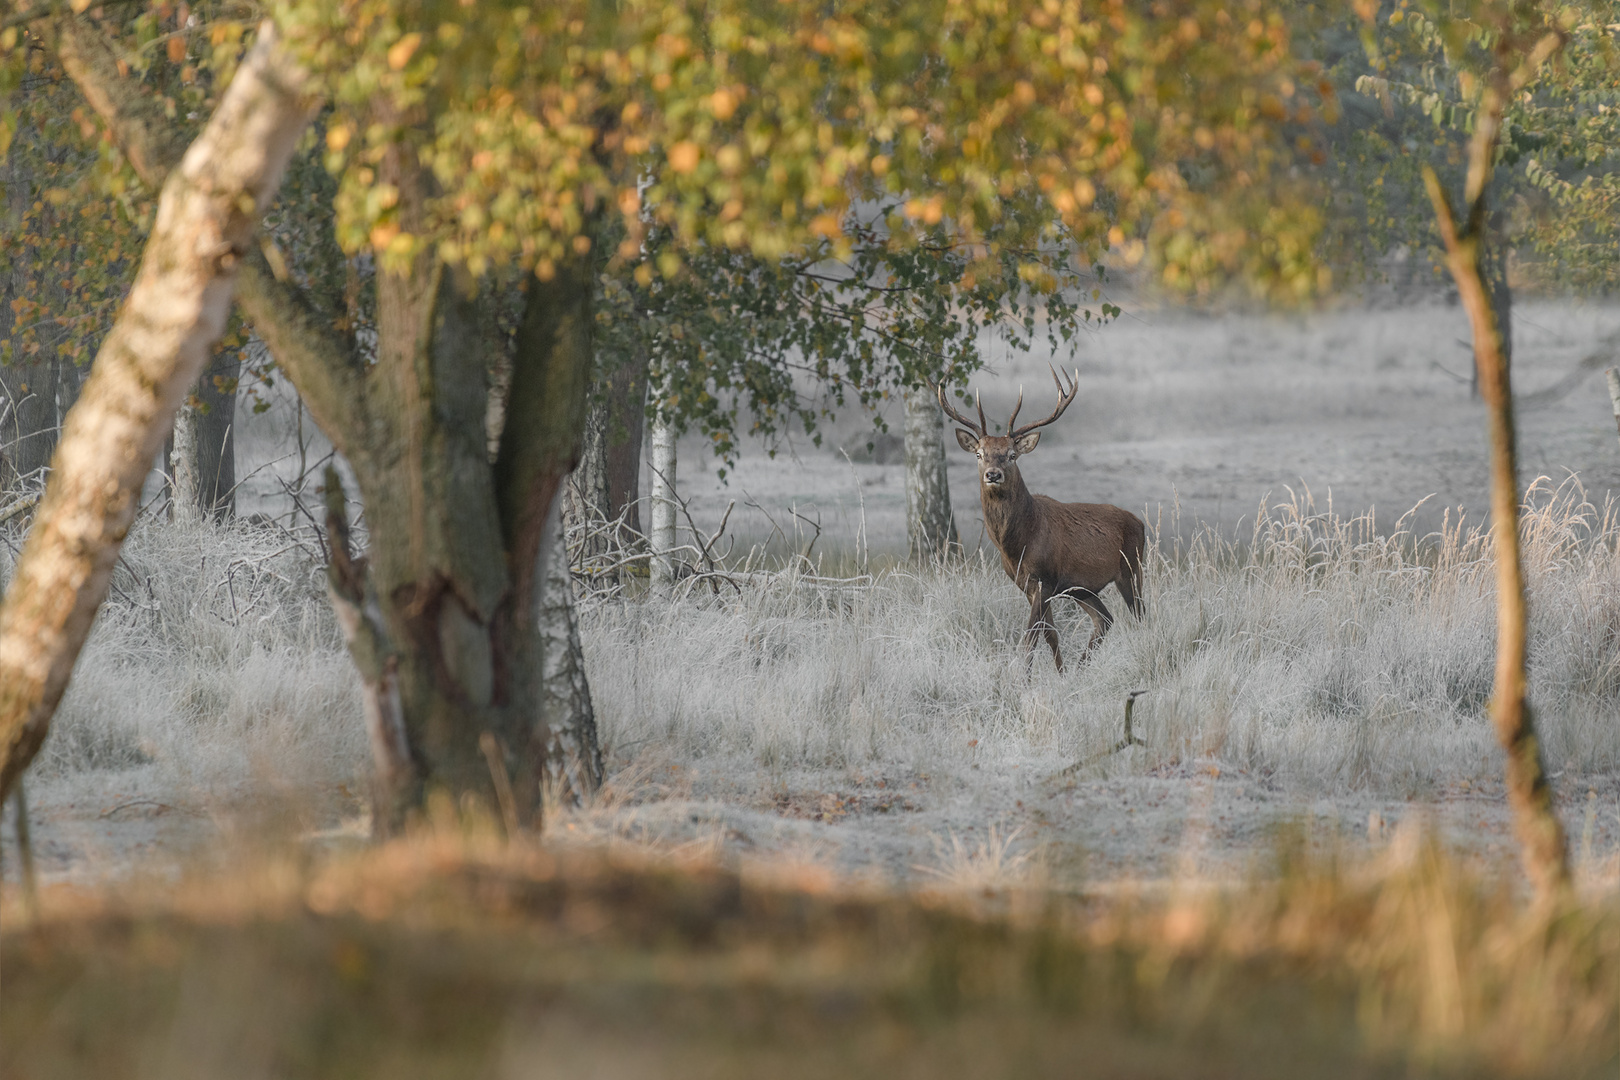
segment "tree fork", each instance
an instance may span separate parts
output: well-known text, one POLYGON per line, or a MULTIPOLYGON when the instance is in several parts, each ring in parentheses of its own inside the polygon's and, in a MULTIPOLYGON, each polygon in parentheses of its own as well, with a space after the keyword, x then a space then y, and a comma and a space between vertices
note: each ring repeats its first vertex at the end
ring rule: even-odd
POLYGON ((69 412, 46 492, 0 611, 0 799, 37 753, 110 580, 111 571, 138 505, 139 490, 186 394, 208 362, 228 315, 233 281, 258 219, 273 194, 317 103, 312 81, 280 44, 272 24, 266 22, 211 119, 163 186, 153 230, 125 308, 102 346, 76 406, 69 412))

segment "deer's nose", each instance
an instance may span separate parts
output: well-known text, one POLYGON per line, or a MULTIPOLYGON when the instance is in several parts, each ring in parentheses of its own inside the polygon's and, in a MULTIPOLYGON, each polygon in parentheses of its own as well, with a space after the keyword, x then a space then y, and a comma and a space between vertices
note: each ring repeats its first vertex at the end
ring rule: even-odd
POLYGON ((991 484, 1001 484, 1004 480, 1004 474, 1002 469, 993 467, 985 470, 984 475, 985 482, 991 484))

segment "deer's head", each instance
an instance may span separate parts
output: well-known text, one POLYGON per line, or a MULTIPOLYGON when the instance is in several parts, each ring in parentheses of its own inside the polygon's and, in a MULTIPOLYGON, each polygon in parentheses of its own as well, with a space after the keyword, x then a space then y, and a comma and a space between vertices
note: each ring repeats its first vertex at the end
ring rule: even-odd
POLYGON ((949 417, 969 430, 957 430, 956 437, 961 448, 977 457, 982 493, 987 497, 1001 497, 1018 489, 1022 483, 1016 460, 1035 450, 1041 437, 1038 429, 1056 421, 1073 401, 1078 391, 1078 370, 1070 386, 1065 386, 1054 369, 1053 376, 1059 391, 1059 402, 1049 418, 1021 427, 1014 426, 1022 404, 1022 389, 1007 425, 1007 436, 989 435, 981 401, 974 399, 979 417, 976 423, 954 410, 946 399, 943 386, 937 387, 937 394, 942 408, 949 417))

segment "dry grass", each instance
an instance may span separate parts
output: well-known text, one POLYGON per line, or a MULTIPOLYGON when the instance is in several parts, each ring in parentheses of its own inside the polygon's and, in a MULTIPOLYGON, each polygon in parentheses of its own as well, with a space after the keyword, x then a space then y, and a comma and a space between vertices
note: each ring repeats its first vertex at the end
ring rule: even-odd
MULTIPOLYGON (((28 926, 9 888, 0 915, 7 1008, 0 1010, 0 1074, 10 1076, 521 1077, 550 1069, 597 1076, 1068 1076, 1082 1059, 1100 1076, 1611 1075, 1620 1047, 1620 926, 1608 891, 1551 911, 1527 911, 1509 881, 1448 855, 1409 823, 1371 855, 1325 847, 1300 829, 1252 846, 1266 861, 1226 888, 1190 877, 1154 885, 1074 884, 1053 870, 1063 853, 998 815, 993 800, 1039 789, 1037 777, 1114 744, 1124 692, 1147 687, 1135 718, 1149 744, 1082 771, 1081 783, 1186 786, 1178 769, 1224 765, 1299 792, 1416 791, 1498 771, 1482 708, 1490 684, 1491 578, 1483 537, 1470 527, 1421 538, 1315 509, 1303 498, 1271 510, 1245 542, 1155 547, 1148 571, 1149 618, 1122 621, 1089 665, 1060 678, 1041 660, 1029 675, 1015 646, 1022 606, 997 568, 980 564, 831 584, 785 573, 736 592, 666 604, 618 600, 590 607, 583 621, 599 714, 621 770, 598 804, 558 820, 545 848, 501 846, 488 822, 438 809, 419 834, 388 847, 334 855, 346 840, 264 847, 245 842, 182 878, 46 888, 43 922, 28 926), (921 831, 896 875, 851 879, 825 842, 857 828, 921 831), (762 841, 738 856, 738 812, 693 789, 705 769, 746 801, 775 792, 745 823, 762 841), (864 775, 888 786, 833 798, 864 775), (793 802, 793 786, 823 793, 812 807, 793 802), (957 810, 912 813, 909 799, 957 810)), ((341 782, 364 766, 357 700, 312 559, 270 529, 181 530, 138 529, 37 776, 43 789, 100 789, 130 774, 201 797, 341 782)), ((1620 613, 1615 521, 1569 485, 1535 489, 1526 532, 1533 600, 1534 696, 1553 769, 1594 774, 1615 771, 1620 613)), ((1589 801, 1581 848, 1591 848, 1596 797, 1589 801)))
MULTIPOLYGON (((147 519, 137 523, 124 547, 110 590, 31 777, 41 789, 69 787, 111 773, 140 772, 148 783, 203 797, 226 795, 247 784, 265 782, 341 782, 352 778, 367 760, 356 682, 327 600, 314 538, 244 523, 183 529, 147 519)), ((11 550, 0 553, 0 580, 9 579, 11 550)))
POLYGON ((488 822, 467 824, 440 813, 437 827, 386 847, 326 860, 259 852, 229 873, 111 895, 49 895, 45 922, 28 927, 8 908, 1 948, 8 1008, 0 1011, 0 1071, 8 1076, 261 1077, 774 1076, 1071 1076, 1083 1060, 1087 1075, 1144 1077, 1611 1076, 1620 1044, 1620 920, 1606 904, 1528 912, 1408 830, 1383 859, 1352 866, 1304 859, 1284 844, 1279 874, 1236 891, 1185 891, 1073 903, 1030 891, 920 897, 862 888, 764 863, 726 866, 499 845, 488 822))
MULTIPOLYGON (((1442 784, 1495 777, 1499 763, 1483 709, 1492 684, 1493 589, 1488 540, 1478 524, 1455 522, 1432 536, 1380 530, 1371 516, 1342 516, 1313 505, 1307 493, 1263 510, 1250 536, 1236 545, 1203 531, 1187 546, 1152 542, 1147 557, 1145 622, 1124 614, 1086 667, 1059 676, 1043 651, 1029 675, 1017 646, 1027 608, 996 565, 979 562, 837 584, 783 573, 765 585, 666 605, 616 602, 592 606, 582 618, 592 680, 607 741, 628 756, 657 750, 672 759, 776 778, 904 772, 974 784, 1012 769, 1045 773, 1108 748, 1119 738, 1121 703, 1130 690, 1146 689, 1135 716, 1149 749, 1109 759, 1100 769, 1137 775, 1196 761, 1220 762, 1296 791, 1420 795, 1442 784)), ((1574 479, 1555 488, 1542 480, 1529 492, 1525 546, 1532 601, 1532 698, 1553 772, 1613 773, 1620 759, 1620 576, 1615 554, 1620 526, 1610 508, 1593 508, 1574 479)), ((1077 614, 1061 630, 1070 657, 1084 640, 1086 622, 1077 614)))

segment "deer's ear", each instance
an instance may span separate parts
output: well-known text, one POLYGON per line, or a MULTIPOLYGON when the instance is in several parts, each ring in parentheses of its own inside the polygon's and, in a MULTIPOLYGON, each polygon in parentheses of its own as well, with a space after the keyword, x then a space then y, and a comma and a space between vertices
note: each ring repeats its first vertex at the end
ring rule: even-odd
POLYGON ((1028 454, 1035 450, 1039 442, 1041 432, 1033 431, 1019 437, 1014 445, 1015 451, 1020 455, 1028 454))
POLYGON ((979 441, 978 437, 965 430, 957 429, 956 434, 957 440, 962 449, 970 453, 976 453, 979 446, 979 441))

